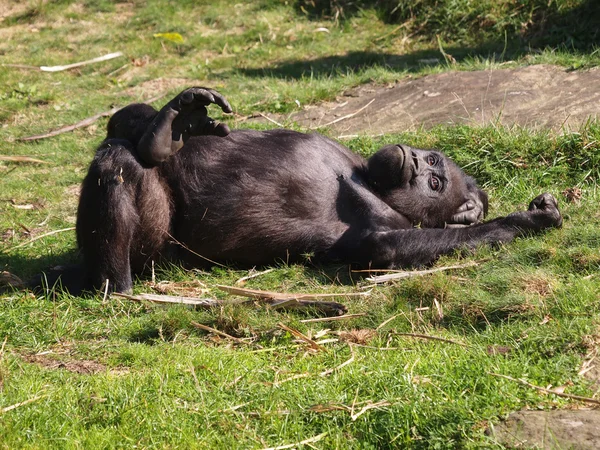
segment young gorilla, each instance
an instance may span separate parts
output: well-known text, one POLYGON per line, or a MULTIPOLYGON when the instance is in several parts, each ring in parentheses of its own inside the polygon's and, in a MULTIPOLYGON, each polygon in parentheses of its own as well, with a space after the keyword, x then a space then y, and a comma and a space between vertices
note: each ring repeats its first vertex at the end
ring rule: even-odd
POLYGON ((447 157, 436 151, 419 150, 403 145, 386 145, 366 161, 343 146, 315 133, 310 135, 280 129, 267 131, 231 130, 207 117, 206 106, 215 102, 224 112, 232 112, 228 103, 217 91, 192 87, 177 96, 158 112, 145 104, 133 104, 117 112, 109 121, 107 138, 99 147, 83 184, 77 219, 77 238, 84 257, 86 287, 98 288, 108 279, 110 290, 127 291, 132 288, 132 274, 139 274, 151 261, 174 260, 200 267, 215 261, 230 261, 252 266, 277 260, 296 260, 308 254, 318 261, 341 261, 379 268, 428 264, 441 255, 462 247, 474 247, 482 243, 506 242, 524 233, 560 226, 562 221, 555 198, 545 193, 533 200, 527 210, 485 223, 477 223, 487 211, 487 195, 447 157), (464 227, 444 227, 450 222, 464 227))

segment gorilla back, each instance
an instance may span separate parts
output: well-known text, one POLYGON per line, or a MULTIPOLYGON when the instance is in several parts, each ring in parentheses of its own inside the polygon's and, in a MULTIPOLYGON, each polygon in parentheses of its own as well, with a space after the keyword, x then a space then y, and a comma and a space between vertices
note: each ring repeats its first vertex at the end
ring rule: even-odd
POLYGON ((206 116, 206 105, 216 103, 225 111, 231 110, 226 100, 213 90, 192 87, 177 96, 158 112, 146 105, 131 105, 116 113, 109 123, 108 136, 98 150, 83 184, 77 219, 77 241, 83 253, 87 285, 97 288, 108 279, 110 290, 128 291, 132 284, 132 275, 142 272, 151 261, 174 260, 198 267, 216 261, 255 265, 277 260, 296 260, 309 253, 318 261, 340 261, 381 268, 427 264, 459 247, 471 247, 487 242, 506 242, 520 234, 560 225, 562 220, 554 198, 547 194, 535 198, 528 210, 486 223, 478 223, 487 209, 487 195, 449 159, 439 152, 394 145, 385 146, 367 161, 341 145, 318 134, 304 134, 286 130, 254 131, 229 129, 206 116), (446 224, 459 222, 464 228, 444 228, 446 224))

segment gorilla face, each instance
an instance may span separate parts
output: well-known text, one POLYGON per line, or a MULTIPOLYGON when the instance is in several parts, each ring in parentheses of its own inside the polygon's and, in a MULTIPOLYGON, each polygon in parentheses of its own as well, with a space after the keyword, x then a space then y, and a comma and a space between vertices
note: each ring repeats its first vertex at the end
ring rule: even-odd
POLYGON ((382 199, 395 210, 409 219, 413 224, 428 228, 445 226, 456 212, 458 208, 474 196, 478 196, 484 205, 484 210, 487 211, 487 195, 477 187, 473 179, 464 174, 460 168, 446 156, 436 150, 422 150, 403 145, 389 145, 384 147, 369 159, 368 164, 369 177, 382 199))

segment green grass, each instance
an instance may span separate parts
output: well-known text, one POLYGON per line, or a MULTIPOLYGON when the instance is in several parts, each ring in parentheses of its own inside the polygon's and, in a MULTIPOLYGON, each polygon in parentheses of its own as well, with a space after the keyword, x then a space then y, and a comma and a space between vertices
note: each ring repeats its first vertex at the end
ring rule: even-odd
MULTIPOLYGON (((315 448, 459 448, 502 447, 483 433, 487 425, 520 408, 559 408, 572 403, 493 376, 492 372, 525 379, 540 386, 565 386, 568 393, 591 396, 595 390, 578 372, 587 353, 599 347, 600 223, 598 181, 600 174, 600 125, 591 123, 580 130, 559 135, 511 127, 445 127, 380 137, 361 137, 344 142, 365 157, 390 141, 442 149, 479 180, 491 195, 491 217, 525 208, 531 199, 545 190, 557 196, 565 219, 563 229, 496 247, 442 257, 437 266, 477 260, 478 266, 376 287, 368 298, 352 299, 342 296, 369 285, 343 267, 273 264, 274 271, 248 281, 246 287, 284 291, 338 293, 351 312, 367 315, 344 322, 302 323, 310 314, 276 312, 270 309, 233 305, 210 311, 167 308, 121 300, 58 295, 49 299, 18 291, 0 294, 0 365, 0 409, 31 399, 37 400, 0 414, 0 448, 100 448, 104 447, 259 448, 296 443, 327 432, 315 448), (323 344, 327 351, 311 352, 277 324, 338 341, 323 344), (366 332, 365 347, 349 346, 340 331, 373 330, 392 316, 393 320, 376 331, 366 332), (193 327, 195 321, 247 340, 248 344, 237 344, 193 327), (423 333, 467 344, 417 340, 398 333, 423 333), (566 190, 575 188, 582 198, 569 202, 566 190), (325 376, 319 375, 353 358, 352 362, 325 376), (380 405, 351 418, 370 402, 380 405)), ((346 88, 370 81, 382 83, 444 71, 552 63, 575 70, 600 65, 594 1, 529 1, 513 10, 514 2, 454 1, 390 2, 326 2, 327 9, 311 2, 169 2, 156 0, 148 2, 75 1, 10 3, 12 11, 0 24, 0 55, 3 64, 47 65, 66 64, 121 50, 127 57, 70 71, 51 73, 3 67, 0 71, 0 153, 4 155, 25 155, 45 160, 48 164, 0 163, 0 268, 25 278, 47 267, 76 260, 74 232, 62 232, 11 251, 14 247, 46 232, 74 226, 77 188, 104 133, 106 118, 85 129, 28 144, 16 139, 71 124, 102 111, 194 84, 216 87, 227 96, 240 116, 257 112, 291 112, 304 105, 332 98, 346 88), (154 33, 181 33, 183 44, 156 37, 154 33), (439 43, 458 63, 448 64, 440 52, 439 43), (419 62, 434 57, 438 64, 419 62)), ((216 284, 231 284, 249 272, 234 268, 216 268, 206 273, 167 267, 157 271, 157 280, 200 281, 208 291, 203 295, 226 299, 216 284)), ((151 291, 144 279, 135 284, 136 292, 151 291)), ((249 123, 229 118, 230 124, 240 127, 249 123)))

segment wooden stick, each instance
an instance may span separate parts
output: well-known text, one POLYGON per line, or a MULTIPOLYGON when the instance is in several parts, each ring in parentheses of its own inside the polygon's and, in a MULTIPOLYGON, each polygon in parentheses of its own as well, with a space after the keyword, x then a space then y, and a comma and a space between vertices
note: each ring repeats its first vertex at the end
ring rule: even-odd
POLYGON ((444 342, 453 344, 458 345, 464 347, 469 347, 468 345, 460 342, 444 338, 422 334, 407 333, 403 333, 395 332, 393 334, 395 335, 411 337, 423 339, 428 340, 432 340, 444 342))
POLYGON ((486 372, 490 375, 506 379, 548 394, 552 394, 561 397, 576 400, 583 402, 595 404, 600 406, 600 400, 595 399, 576 395, 563 393, 537 386, 522 379, 518 379, 505 375, 495 373, 491 372, 486 372))
POLYGON ((66 228, 52 231, 35 237, 26 242, 10 248, 5 251, 5 253, 7 253, 27 245, 45 237, 63 232, 67 231, 71 231, 75 230, 75 227, 70 227, 66 228))
POLYGON ((338 316, 330 317, 326 317, 300 320, 299 323, 307 323, 326 322, 346 320, 366 316, 368 313, 357 313, 355 314, 349 314, 338 316))
MULTIPOLYGON (((122 108, 118 107, 114 107, 112 109, 102 112, 71 125, 67 126, 42 134, 27 137, 19 138, 16 140, 25 141, 32 141, 52 137, 91 125, 99 119, 103 117, 111 116, 122 108)), ((158 100, 166 95, 166 92, 142 102, 148 104, 158 100)))
POLYGON ((223 332, 208 326, 192 321, 191 320, 191 325, 197 328, 213 333, 226 338, 232 340, 237 343, 248 345, 252 345, 252 343, 243 340, 239 338, 235 337, 223 332))
POLYGON ((84 61, 66 65, 50 66, 40 66, 39 70, 46 72, 57 72, 71 69, 99 62, 105 61, 123 56, 123 53, 121 51, 112 53, 99 57, 84 61))
POLYGON ((384 283, 389 281, 407 278, 411 277, 422 276, 438 272, 450 270, 455 269, 461 269, 476 266, 480 264, 477 262, 470 262, 465 264, 459 265, 448 266, 425 270, 407 271, 401 271, 379 276, 365 278, 369 281, 376 284, 380 283, 384 283))
POLYGON ((284 324, 280 323, 277 325, 284 330, 290 332, 294 336, 303 341, 309 344, 310 347, 316 350, 322 351, 326 351, 326 349, 317 343, 313 340, 309 338, 299 331, 291 328, 284 324))
POLYGON ((37 163, 48 164, 48 163, 49 162, 38 159, 25 156, 14 156, 0 155, 0 161, 19 162, 37 163))
POLYGON ((313 127, 310 129, 313 129, 325 127, 329 126, 352 117, 358 114, 371 105, 375 100, 376 99, 372 99, 370 102, 353 113, 341 117, 327 123, 323 125, 319 125, 318 127, 313 127))
POLYGON ((275 447, 269 447, 261 450, 282 450, 294 448, 313 443, 317 442, 324 438, 329 433, 325 432, 318 435, 304 440, 296 443, 277 446, 275 447))
POLYGON ((30 404, 46 397, 48 395, 40 395, 42 396, 37 396, 19 403, 14 404, 0 409, 0 414, 2 414, 17 408, 23 406, 30 404))

